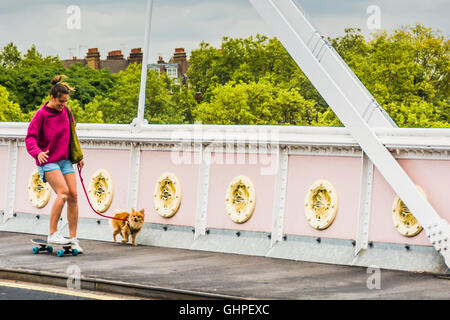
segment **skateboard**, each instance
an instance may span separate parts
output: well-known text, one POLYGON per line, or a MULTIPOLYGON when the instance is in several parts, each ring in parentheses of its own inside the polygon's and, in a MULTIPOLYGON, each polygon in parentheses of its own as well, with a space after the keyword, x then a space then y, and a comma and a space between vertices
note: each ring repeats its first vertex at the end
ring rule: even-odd
POLYGON ((41 252, 53 253, 53 247, 58 247, 63 248, 56 252, 58 257, 61 257, 65 255, 63 254, 70 254, 74 256, 78 255, 79 253, 77 249, 73 249, 71 243, 67 244, 60 244, 48 243, 46 240, 42 239, 34 238, 36 239, 31 239, 31 242, 40 246, 33 247, 32 251, 35 255, 41 252))

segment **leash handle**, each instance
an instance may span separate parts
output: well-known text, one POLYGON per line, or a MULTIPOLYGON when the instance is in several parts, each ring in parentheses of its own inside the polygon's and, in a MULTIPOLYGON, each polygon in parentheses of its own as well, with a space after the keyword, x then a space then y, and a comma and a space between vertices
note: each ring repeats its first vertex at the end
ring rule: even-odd
POLYGON ((80 165, 78 162, 77 167, 81 183, 82 186, 87 199, 90 206, 93 211, 97 214, 103 217, 111 219, 125 221, 129 221, 126 219, 117 218, 113 217, 104 215, 96 211, 93 207, 90 201, 84 185, 83 179, 81 174, 81 170, 82 170, 80 165))

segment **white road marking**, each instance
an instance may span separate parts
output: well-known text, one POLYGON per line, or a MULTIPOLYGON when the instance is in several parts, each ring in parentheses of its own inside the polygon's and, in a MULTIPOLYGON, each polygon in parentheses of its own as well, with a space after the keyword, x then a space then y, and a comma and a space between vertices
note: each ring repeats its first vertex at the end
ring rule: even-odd
POLYGON ((60 288, 48 287, 39 285, 20 283, 12 281, 0 281, 0 286, 15 288, 45 292, 59 294, 75 296, 84 298, 102 300, 123 300, 123 299, 116 297, 108 295, 99 294, 95 294, 81 291, 65 289, 60 288))

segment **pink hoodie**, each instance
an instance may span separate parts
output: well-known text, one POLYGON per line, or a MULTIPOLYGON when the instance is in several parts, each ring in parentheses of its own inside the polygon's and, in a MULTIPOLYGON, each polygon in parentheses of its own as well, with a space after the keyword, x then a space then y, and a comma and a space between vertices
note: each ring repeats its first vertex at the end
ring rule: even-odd
POLYGON ((45 164, 68 159, 69 155, 70 125, 66 107, 59 111, 47 106, 48 102, 46 102, 35 114, 30 122, 25 140, 26 147, 28 152, 36 161, 37 166, 45 165, 38 162, 37 157, 39 153, 49 150, 48 156, 48 160, 45 164))

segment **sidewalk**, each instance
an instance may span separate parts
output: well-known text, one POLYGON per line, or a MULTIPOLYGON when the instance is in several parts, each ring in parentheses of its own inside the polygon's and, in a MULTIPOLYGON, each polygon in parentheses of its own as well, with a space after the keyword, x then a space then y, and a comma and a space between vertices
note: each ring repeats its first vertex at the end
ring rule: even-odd
POLYGON ((40 253, 36 255, 32 254, 31 238, 43 238, 28 234, 0 232, 0 278, 5 277, 23 279, 28 275, 37 279, 45 277, 59 278, 61 285, 66 284, 68 272, 74 266, 81 271, 82 283, 95 283, 97 289, 115 285, 143 290, 154 290, 160 298, 173 299, 192 298, 285 299, 450 299, 450 277, 427 274, 385 270, 380 270, 380 289, 367 289, 367 281, 373 278, 375 274, 367 273, 367 268, 323 264, 250 256, 147 246, 134 246, 87 240, 79 240, 86 253, 74 257, 69 255, 60 258, 53 254, 40 253))

